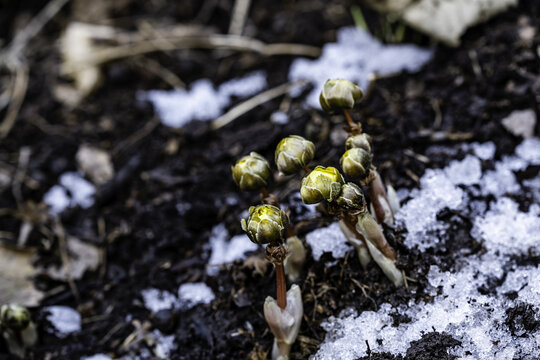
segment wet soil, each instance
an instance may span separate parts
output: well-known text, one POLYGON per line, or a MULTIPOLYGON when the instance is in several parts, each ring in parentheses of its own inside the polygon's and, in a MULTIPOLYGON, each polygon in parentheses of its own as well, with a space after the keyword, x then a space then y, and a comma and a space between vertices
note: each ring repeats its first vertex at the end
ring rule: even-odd
MULTIPOLYGON (((258 201, 258 194, 239 193, 231 180, 230 167, 239 156, 256 151, 271 160, 278 140, 290 134, 304 135, 317 143, 316 163, 337 166, 344 144, 332 142, 332 134, 340 134, 343 118, 304 108, 300 99, 292 100, 288 112, 291 121, 284 125, 270 124, 269 117, 281 105, 281 99, 271 100, 216 131, 209 130, 208 123, 194 122, 179 130, 158 124, 141 139, 135 134, 156 117, 150 104, 135 102, 137 91, 168 87, 165 83, 128 59, 106 65, 104 86, 74 109, 68 109, 52 97, 60 57, 55 44, 68 22, 78 19, 71 4, 66 6, 29 45, 30 83, 18 120, 8 138, 0 142, 0 160, 8 169, 16 169, 21 148, 30 147, 31 155, 26 172, 38 185, 22 185, 22 201, 38 203, 63 172, 76 170, 74 156, 80 144, 88 143, 110 152, 117 173, 112 181, 98 188, 95 205, 89 209, 74 208, 63 213, 60 220, 66 232, 103 249, 106 259, 97 270, 76 281, 77 296, 67 284, 44 277, 36 278, 36 285, 47 294, 40 307, 31 309, 39 328, 40 342, 28 355, 29 359, 73 359, 102 352, 115 357, 138 353, 153 346, 141 341, 125 346, 124 341, 139 327, 175 335, 177 346, 171 359, 266 359, 273 338, 264 321, 262 307, 265 297, 274 294, 274 277, 270 266, 262 274, 240 261, 223 268, 216 277, 209 277, 204 269, 210 253, 205 246, 213 226, 224 222, 231 235, 240 234, 239 214, 258 201), (141 290, 152 287, 176 293, 180 283, 203 281, 216 293, 216 301, 187 310, 163 311, 153 315, 142 306, 141 290), (83 317, 82 332, 61 339, 52 333, 41 308, 55 303, 77 308, 83 317), (176 204, 191 204, 181 216, 176 204)), ((418 74, 402 74, 378 80, 373 90, 353 115, 374 138, 375 162, 383 178, 398 188, 414 188, 426 168, 441 167, 461 156, 459 142, 494 141, 497 145, 496 158, 512 152, 520 140, 505 131, 499 121, 514 110, 530 108, 540 115, 540 34, 525 41, 519 31, 528 25, 540 29, 540 5, 533 1, 521 1, 519 6, 467 31, 461 47, 454 49, 434 44, 435 58, 418 74), (439 152, 426 159, 420 156, 434 143, 455 148, 458 154, 439 152)), ((383 303, 402 304, 412 300, 428 300, 425 277, 432 263, 446 270, 454 267, 464 249, 469 255, 483 251, 480 243, 469 235, 470 220, 445 209, 437 217, 451 225, 440 246, 423 254, 403 246, 403 229, 384 229, 399 254, 399 265, 409 277, 408 288, 395 289, 376 267, 363 271, 353 252, 329 267, 330 253, 317 262, 309 256, 299 284, 303 294, 305 314, 299 337, 292 349, 292 358, 301 359, 314 354, 325 335, 320 322, 344 309, 375 310, 383 303)), ((353 24, 349 11, 353 1, 324 2, 303 0, 294 2, 254 1, 245 34, 270 42, 294 42, 320 46, 335 39, 335 29, 353 24)), ((208 50, 191 50, 147 55, 189 83, 200 78, 211 78, 216 84, 258 69, 267 71, 269 87, 285 82, 292 56, 267 57, 248 53, 217 54, 208 50)), ((184 23, 209 26, 226 33, 233 1, 138 2, 126 0, 108 10, 106 23, 132 30, 143 20, 158 24, 184 23)), ((404 357, 375 353, 365 359, 449 359, 447 349, 460 344, 448 335, 432 332, 412 344, 404 357)), ((39 1, 1 2, 0 38, 6 42, 41 5, 39 1)), ((26 246, 39 250, 38 263, 61 263, 53 221, 50 217, 41 224, 54 234, 46 247, 38 230, 31 232, 26 246)), ((506 312, 513 331, 538 327, 538 321, 526 303, 506 312)), ((287 205, 289 196, 298 190, 299 178, 274 181, 272 191, 287 205)), ((333 220, 322 213, 315 219, 295 223, 300 236, 333 220)), ((22 222, 17 216, 0 216, 0 230, 17 234, 22 222)), ((17 209, 19 201, 9 187, 1 189, 0 208, 17 209)), ((367 9, 362 9, 372 32, 380 32, 381 17, 367 9)), ((429 39, 407 28, 406 40, 430 47, 429 39)), ((533 201, 531 194, 516 199, 525 208, 533 201)), ((395 324, 411 321, 396 314, 395 324)), ((0 344, 0 359, 9 358, 0 344)))

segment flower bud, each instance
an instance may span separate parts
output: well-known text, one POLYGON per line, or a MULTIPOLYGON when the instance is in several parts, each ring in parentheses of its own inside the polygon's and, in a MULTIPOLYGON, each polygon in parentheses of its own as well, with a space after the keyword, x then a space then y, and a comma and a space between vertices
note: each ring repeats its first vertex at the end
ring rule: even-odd
POLYGON ((300 192, 303 202, 307 204, 314 204, 326 200, 330 202, 336 199, 339 195, 341 191, 341 187, 345 182, 342 176, 336 168, 330 167, 325 168, 321 166, 318 166, 303 178, 300 192))
POLYGON ((289 219, 285 212, 278 208, 272 205, 265 204, 265 205, 252 206, 249 210, 249 215, 247 220, 243 219, 241 221, 242 228, 248 235, 252 242, 259 244, 265 244, 273 242, 282 242, 286 230, 289 224, 289 219))
POLYGON ((339 206, 348 210, 364 210, 366 205, 364 195, 360 187, 353 183, 349 182, 342 186, 342 190, 340 196, 336 200, 336 202, 339 206))
POLYGON ((360 134, 348 137, 345 143, 345 146, 347 150, 351 149, 352 148, 358 148, 363 149, 369 153, 371 153, 371 147, 369 135, 368 135, 364 133, 360 134))
POLYGON ((31 321, 31 316, 29 311, 24 307, 19 305, 13 304, 3 305, 0 309, 0 324, 10 329, 18 331, 25 329, 29 325, 31 321))
POLYGON ((340 163, 343 170, 346 175, 352 178, 357 179, 363 179, 369 175, 370 168, 371 164, 371 157, 369 153, 363 149, 357 148, 351 148, 345 152, 341 158, 340 163))
POLYGON ((337 80, 327 80, 323 87, 320 96, 320 103, 323 110, 331 114, 344 109, 352 109, 358 101, 362 100, 363 93, 359 86, 351 81, 339 79, 337 80))
POLYGON ((271 173, 270 167, 267 160, 257 153, 251 152, 250 154, 241 158, 232 168, 233 179, 242 191, 256 191, 266 186, 271 173))
POLYGON ((281 140, 276 148, 275 157, 275 162, 279 171, 284 174, 290 175, 296 172, 309 163, 313 158, 315 150, 314 144, 300 136, 292 135, 281 140))

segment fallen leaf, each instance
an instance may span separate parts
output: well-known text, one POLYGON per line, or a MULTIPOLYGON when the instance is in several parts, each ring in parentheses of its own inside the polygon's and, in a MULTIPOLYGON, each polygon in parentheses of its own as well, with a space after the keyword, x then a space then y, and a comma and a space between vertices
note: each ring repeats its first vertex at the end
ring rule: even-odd
MULTIPOLYGON (((101 262, 101 252, 96 246, 82 241, 69 235, 66 240, 68 253, 70 273, 72 279, 77 280, 82 278, 86 271, 93 271, 97 269, 101 262)), ((68 280, 68 275, 64 266, 60 265, 61 266, 52 266, 45 268, 40 268, 40 271, 55 280, 64 281, 68 280)))
POLYGON ((33 284, 33 278, 36 274, 36 269, 31 265, 36 251, 17 249, 0 244, 0 304, 15 303, 27 307, 31 307, 38 306, 43 297, 43 293, 35 288, 33 284))
POLYGON ((426 34, 451 46, 459 46, 461 35, 470 27, 478 23, 485 21, 494 15, 505 10, 511 6, 517 6, 517 0, 420 0, 416 1, 406 0, 363 0, 370 6, 376 10, 381 12, 390 13, 403 20, 412 27, 426 34))

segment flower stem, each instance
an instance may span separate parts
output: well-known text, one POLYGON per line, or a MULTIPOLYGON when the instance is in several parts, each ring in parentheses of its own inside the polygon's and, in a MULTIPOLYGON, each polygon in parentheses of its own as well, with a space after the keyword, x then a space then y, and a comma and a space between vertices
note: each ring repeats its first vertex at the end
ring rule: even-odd
POLYGON ((283 263, 277 263, 275 264, 276 276, 277 299, 277 304, 281 309, 285 309, 287 305, 286 292, 286 286, 283 265, 283 263))
POLYGON ((353 120, 348 109, 343 109, 343 111, 344 113, 349 126, 351 129, 355 127, 356 125, 356 124, 353 120))

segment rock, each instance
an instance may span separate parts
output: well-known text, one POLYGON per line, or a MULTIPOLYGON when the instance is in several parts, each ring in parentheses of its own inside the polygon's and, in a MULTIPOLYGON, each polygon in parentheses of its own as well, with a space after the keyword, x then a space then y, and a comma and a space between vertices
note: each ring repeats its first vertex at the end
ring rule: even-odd
POLYGON ((94 184, 99 185, 109 181, 114 177, 114 170, 110 156, 106 151, 86 145, 81 145, 76 155, 78 167, 90 178, 94 184))

